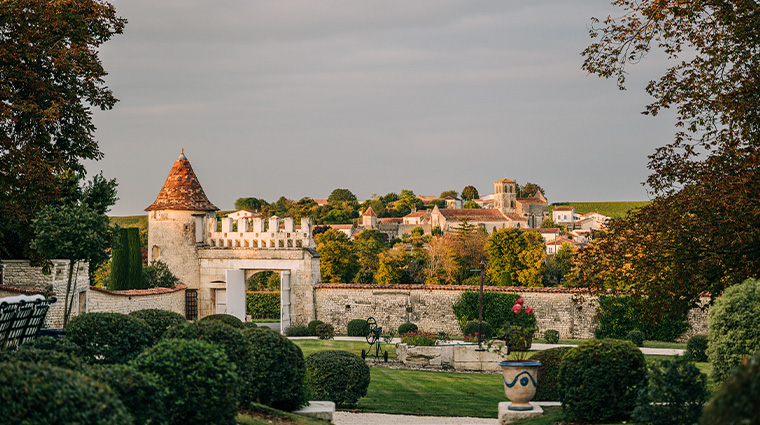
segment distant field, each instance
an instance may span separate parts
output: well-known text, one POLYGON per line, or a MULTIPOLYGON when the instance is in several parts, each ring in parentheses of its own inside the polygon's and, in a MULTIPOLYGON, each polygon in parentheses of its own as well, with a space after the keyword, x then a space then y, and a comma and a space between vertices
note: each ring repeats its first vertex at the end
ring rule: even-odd
POLYGON ((140 215, 138 216, 121 216, 109 217, 111 223, 123 228, 128 227, 137 227, 146 231, 147 231, 148 227, 148 215, 140 215))
POLYGON ((550 206, 550 210, 557 206, 573 206, 577 213, 583 214, 591 212, 597 212, 612 218, 622 218, 630 210, 641 207, 649 203, 649 201, 624 201, 622 202, 562 202, 554 203, 550 206))

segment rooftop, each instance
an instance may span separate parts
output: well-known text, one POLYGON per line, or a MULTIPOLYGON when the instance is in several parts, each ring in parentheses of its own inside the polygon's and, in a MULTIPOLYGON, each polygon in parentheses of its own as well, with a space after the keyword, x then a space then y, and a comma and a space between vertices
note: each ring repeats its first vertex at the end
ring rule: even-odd
POLYGON ((208 200, 189 162, 184 154, 184 149, 173 165, 165 182, 154 203, 147 207, 144 211, 165 210, 208 211, 215 211, 220 210, 208 200))

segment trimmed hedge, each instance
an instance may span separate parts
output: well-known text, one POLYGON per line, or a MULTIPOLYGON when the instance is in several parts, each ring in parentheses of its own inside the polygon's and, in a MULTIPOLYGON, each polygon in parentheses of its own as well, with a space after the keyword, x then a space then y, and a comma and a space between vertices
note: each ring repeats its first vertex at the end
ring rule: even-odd
POLYGON ((299 323, 292 323, 289 327, 285 329, 285 335, 290 337, 301 336, 310 336, 309 330, 307 326, 299 323))
POLYGON ((415 324, 411 322, 407 322, 402 324, 398 327, 398 334, 401 335, 411 332, 417 331, 419 327, 415 324))
POLYGON ((720 298, 716 299, 708 314, 709 340, 707 353, 712 367, 713 378, 716 383, 720 383, 730 376, 732 370, 742 364, 744 358, 753 356, 760 348, 760 280, 749 279, 740 284, 728 287, 720 298))
POLYGON ((164 339, 155 346, 141 353, 133 363, 138 370, 156 375, 165 392, 165 408, 161 417, 170 425, 205 424, 234 425, 238 404, 238 379, 235 366, 227 357, 222 350, 205 341, 174 339, 164 339))
POLYGON ((322 340, 329 339, 333 339, 335 335, 333 325, 327 323, 323 323, 316 326, 316 331, 318 338, 322 340))
POLYGON ((130 316, 143 320, 149 325, 153 332, 153 340, 156 342, 161 339, 169 328, 175 325, 177 325, 188 322, 183 316, 178 313, 159 309, 143 309, 135 311, 129 313, 130 316))
POLYGON ((255 319, 276 319, 280 317, 280 310, 281 300, 279 291, 260 291, 254 292, 250 291, 246 293, 246 314, 250 315, 255 319))
POLYGON ((539 384, 536 389, 536 393, 533 400, 538 401, 557 401, 561 398, 558 386, 558 381, 559 369, 563 356, 574 347, 557 347, 538 352, 533 355, 532 359, 542 362, 537 371, 537 381, 539 384))
MULTIPOLYGON (((509 323, 513 326, 518 326, 536 329, 536 319, 534 314, 515 313, 511 310, 516 301, 522 297, 518 294, 498 292, 484 292, 483 297, 483 320, 490 323, 494 329, 500 329, 504 327, 509 323)), ((467 322, 474 320, 478 321, 479 313, 479 292, 473 291, 462 292, 459 298, 453 305, 453 311, 462 329, 467 322)))
POLYGON ((312 320, 307 325, 310 337, 311 336, 317 336, 317 326, 323 324, 324 322, 320 320, 312 320))
POLYGON ((635 345, 639 347, 643 346, 645 338, 645 336, 643 332, 636 330, 635 330, 628 333, 626 339, 630 341, 635 345))
POLYGON ((582 343, 564 355, 559 368, 558 380, 565 421, 580 422, 619 420, 627 419, 636 405, 637 394, 646 384, 647 369, 644 356, 640 350, 628 341, 591 339, 582 343))
POLYGON ((108 385, 93 380, 78 372, 45 364, 10 361, 0 363, 0 416, 3 420, 23 425, 48 424, 77 424, 100 425, 133 424, 133 419, 118 396, 108 385))
POLYGON ((352 319, 347 325, 347 336, 354 336, 365 337, 369 335, 370 329, 369 325, 365 319, 352 319))
POLYGON ((306 367, 307 371, 306 382, 313 396, 319 400, 327 400, 335 402, 338 407, 350 407, 355 406, 358 400, 366 395, 370 380, 370 371, 366 362, 354 354, 344 351, 328 350, 314 353, 306 357, 306 367))
POLYGON ((218 321, 228 325, 239 329, 243 329, 244 325, 242 321, 236 317, 228 314, 213 314, 204 317, 198 321, 201 322, 218 321))
POLYGON ((251 382, 251 394, 253 399, 260 403, 282 410, 290 411, 295 410, 304 405, 308 400, 303 383, 306 371, 302 352, 300 348, 287 338, 268 328, 246 329, 243 333, 244 337, 249 341, 252 347, 253 363, 247 379, 251 382))
POLYGON ((599 309, 599 326, 595 332, 595 338, 627 339, 628 333, 635 330, 643 332, 646 340, 665 341, 673 341, 689 328, 685 314, 677 320, 666 318, 659 320, 655 323, 651 323, 646 320, 650 315, 647 314, 647 299, 624 296, 605 295, 598 297, 599 309))
POLYGON ((53 366, 74 370, 79 370, 84 369, 85 365, 82 359, 70 353, 47 349, 36 348, 29 344, 25 344, 20 346, 17 350, 0 350, 0 362, 15 360, 30 363, 46 363, 53 366))
POLYGON ((548 344, 556 344, 559 342, 560 336, 559 331, 549 329, 544 332, 543 335, 544 338, 548 344))
MULTIPOLYGON (((462 329, 463 335, 466 336, 472 335, 472 336, 477 338, 476 334, 478 333, 479 324, 478 320, 474 320, 465 324, 465 325, 462 329)), ((491 339, 494 335, 494 331, 492 326, 487 321, 483 320, 480 327, 484 339, 491 339)))
POLYGON ((134 366, 124 365, 110 365, 108 366, 96 366, 85 369, 83 373, 96 381, 106 383, 117 395, 134 419, 135 425, 159 424, 163 421, 164 409, 163 390, 156 376, 138 371, 134 366))
POLYGON ((80 355, 85 362, 93 364, 112 364, 125 363, 135 358, 138 354, 151 345, 153 337, 153 332, 148 324, 144 321, 131 316, 119 313, 84 313, 73 317, 66 327, 66 339, 80 347, 80 355))
POLYGON ((708 335, 694 335, 687 341, 686 356, 691 360, 697 362, 706 362, 708 359, 707 353, 708 343, 708 335))
POLYGON ((697 423, 702 413, 703 405, 707 400, 707 377, 699 371, 695 365, 689 362, 686 357, 679 356, 672 360, 665 360, 653 363, 650 367, 647 387, 639 394, 637 406, 634 411, 632 417, 636 424, 643 425, 665 425, 678 424, 691 425, 697 423))
POLYGON ((701 425, 740 425, 760 423, 760 413, 757 408, 760 404, 760 351, 737 369, 719 388, 714 396, 704 408, 701 425))

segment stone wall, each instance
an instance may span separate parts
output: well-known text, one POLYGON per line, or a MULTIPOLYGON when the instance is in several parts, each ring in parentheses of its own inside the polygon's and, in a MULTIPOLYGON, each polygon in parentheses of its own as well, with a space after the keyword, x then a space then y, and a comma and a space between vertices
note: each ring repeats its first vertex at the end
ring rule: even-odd
MULTIPOLYGON (((478 286, 385 285, 321 284, 315 287, 315 304, 317 308, 317 319, 334 325, 337 333, 345 333, 347 324, 351 319, 365 319, 371 316, 385 329, 395 330, 403 323, 410 321, 427 331, 448 333, 452 335, 462 335, 451 306, 463 291, 478 291, 478 286)), ((592 338, 596 326, 598 305, 595 297, 584 295, 582 290, 553 288, 495 287, 485 287, 486 291, 519 293, 525 300, 525 304, 534 308, 538 326, 537 336, 542 335, 545 330, 552 329, 559 331, 561 338, 592 338)), ((684 341, 694 334, 707 332, 707 310, 693 309, 688 315, 690 328, 678 339, 684 341)))
POLYGON ((133 311, 145 309, 158 309, 172 311, 185 316, 185 292, 188 286, 179 284, 172 288, 155 288, 140 290, 132 290, 112 291, 97 287, 90 287, 86 297, 86 312, 114 312, 127 314, 133 311))

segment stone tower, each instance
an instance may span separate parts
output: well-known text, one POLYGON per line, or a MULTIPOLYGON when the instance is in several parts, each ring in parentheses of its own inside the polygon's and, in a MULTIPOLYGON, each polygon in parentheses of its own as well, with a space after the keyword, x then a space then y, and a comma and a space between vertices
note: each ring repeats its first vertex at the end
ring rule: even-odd
POLYGON ((175 162, 167 178, 154 203, 145 209, 148 213, 148 257, 149 261, 158 260, 165 262, 171 271, 184 283, 192 289, 198 289, 200 284, 199 262, 197 248, 199 244, 204 244, 209 219, 214 217, 214 212, 218 210, 207 198, 183 150, 175 162))
POLYGON ((494 208, 504 213, 514 213, 516 210, 516 199, 517 185, 516 181, 505 178, 494 182, 494 208))
POLYGON ((371 206, 362 214, 362 226, 366 229, 377 229, 377 216, 371 206))

